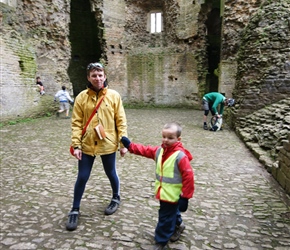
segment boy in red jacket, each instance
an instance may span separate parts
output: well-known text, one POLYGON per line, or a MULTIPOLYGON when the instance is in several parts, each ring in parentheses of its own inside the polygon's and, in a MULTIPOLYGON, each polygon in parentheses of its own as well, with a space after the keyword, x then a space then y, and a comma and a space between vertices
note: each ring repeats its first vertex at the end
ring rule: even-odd
POLYGON ((165 124, 162 131, 162 146, 147 146, 131 142, 127 137, 122 137, 121 141, 126 148, 128 148, 129 152, 155 160, 156 164, 156 171, 155 192, 156 198, 160 200, 159 216, 157 225, 155 231, 155 238, 156 244, 154 250, 165 249, 168 241, 177 241, 185 228, 180 212, 186 212, 188 205, 188 200, 193 197, 194 187, 194 174, 190 162, 193 158, 189 151, 185 149, 180 141, 182 128, 178 123, 173 122, 165 124))

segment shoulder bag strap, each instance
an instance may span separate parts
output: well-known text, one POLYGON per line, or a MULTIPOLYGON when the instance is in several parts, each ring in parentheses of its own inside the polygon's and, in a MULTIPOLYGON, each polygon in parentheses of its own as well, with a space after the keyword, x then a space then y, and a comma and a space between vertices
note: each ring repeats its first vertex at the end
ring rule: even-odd
POLYGON ((86 131, 88 125, 95 114, 100 106, 100 105, 102 102, 105 96, 106 95, 104 95, 97 105, 96 107, 89 118, 85 126, 82 131, 82 135, 84 135, 86 131))

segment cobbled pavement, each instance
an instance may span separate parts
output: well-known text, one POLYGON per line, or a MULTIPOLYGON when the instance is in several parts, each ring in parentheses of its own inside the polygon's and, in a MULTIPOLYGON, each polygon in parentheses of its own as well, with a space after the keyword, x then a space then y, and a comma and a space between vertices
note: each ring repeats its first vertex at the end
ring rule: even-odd
MULTIPOLYGON (((152 249, 154 242, 153 238, 158 214, 158 203, 153 196, 155 161, 128 153, 123 157, 117 156, 117 168, 121 183, 121 196, 122 204, 116 213, 110 216, 104 216, 104 210, 110 201, 111 191, 108 180, 104 173, 99 156, 97 158, 81 204, 81 215, 78 228, 72 232, 66 231, 65 224, 72 201, 73 189, 77 172, 77 160, 69 154, 70 134, 70 119, 47 117, 13 125, 3 126, 1 130, 1 194, 0 249, 73 249, 77 250, 98 249, 108 250, 143 249, 152 249)), ((179 241, 169 244, 169 249, 189 250, 210 249, 230 249, 253 250, 265 249, 290 250, 290 199, 233 132, 224 126, 224 131, 213 132, 202 130, 202 112, 194 110, 170 109, 126 109, 129 137, 133 142, 160 146, 162 125, 170 121, 179 121, 183 127, 182 138, 183 145, 192 153, 195 159, 191 162, 195 173, 195 193, 190 202, 188 211, 182 214, 186 227, 179 241)))

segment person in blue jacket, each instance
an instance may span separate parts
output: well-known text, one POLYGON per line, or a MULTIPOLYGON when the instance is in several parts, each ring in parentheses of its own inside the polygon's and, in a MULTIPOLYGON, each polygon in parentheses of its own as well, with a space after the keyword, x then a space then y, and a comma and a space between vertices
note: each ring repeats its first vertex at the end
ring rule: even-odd
POLYGON ((204 111, 203 122, 203 128, 206 130, 208 130, 207 121, 207 117, 209 113, 210 110, 212 115, 213 116, 217 116, 215 117, 219 118, 222 116, 224 109, 225 106, 233 106, 235 102, 235 100, 231 98, 227 98, 223 95, 221 93, 215 92, 204 94, 202 102, 204 111))

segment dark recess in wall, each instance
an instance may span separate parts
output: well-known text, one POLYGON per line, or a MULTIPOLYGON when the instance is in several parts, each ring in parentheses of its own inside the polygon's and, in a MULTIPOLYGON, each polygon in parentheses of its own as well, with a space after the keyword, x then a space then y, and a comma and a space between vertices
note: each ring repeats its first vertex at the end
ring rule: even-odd
POLYGON ((90 0, 71 0, 71 14, 70 33, 69 37, 71 44, 72 49, 71 54, 70 64, 68 69, 68 73, 73 86, 73 92, 75 97, 80 92, 86 88, 88 82, 86 75, 86 69, 87 65, 91 62, 95 62, 99 61, 102 53, 99 38, 99 29, 98 24, 95 17, 95 13, 90 11, 90 0))
POLYGON ((208 59, 208 69, 209 75, 208 73, 206 81, 207 83, 207 88, 206 88, 208 92, 217 92, 218 90, 218 76, 214 74, 214 71, 218 68, 220 60, 221 38, 221 25, 220 8, 213 8, 209 14, 208 13, 208 18, 206 22, 207 32, 208 45, 207 49, 208 59))

